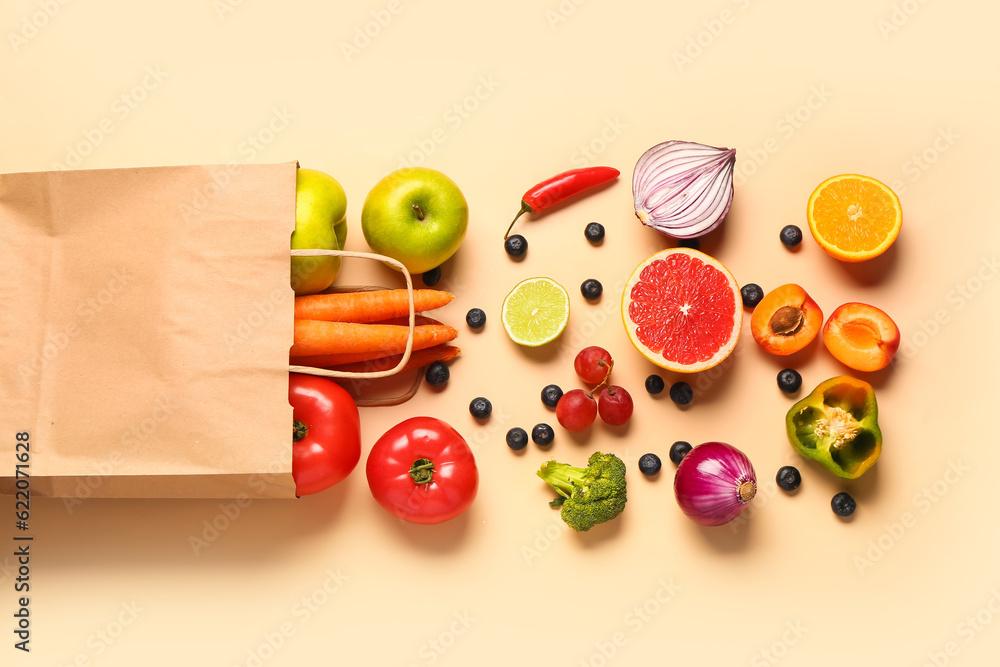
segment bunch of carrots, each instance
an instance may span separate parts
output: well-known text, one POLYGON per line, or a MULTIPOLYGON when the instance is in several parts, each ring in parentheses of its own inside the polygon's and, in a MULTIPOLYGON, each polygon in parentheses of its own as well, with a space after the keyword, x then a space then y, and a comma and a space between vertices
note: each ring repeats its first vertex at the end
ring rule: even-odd
MULTIPOLYGON (((385 289, 358 292, 328 293, 295 297, 294 313, 294 338, 290 353, 290 364, 354 372, 369 372, 394 368, 401 360, 409 334, 407 289, 385 289)), ((416 315, 411 356, 403 371, 422 367, 437 361, 448 361, 460 353, 460 348, 447 344, 457 336, 458 330, 423 315, 416 315)), ((414 293, 414 307, 418 313, 442 307, 454 299, 454 293, 430 289, 416 289, 414 293)))

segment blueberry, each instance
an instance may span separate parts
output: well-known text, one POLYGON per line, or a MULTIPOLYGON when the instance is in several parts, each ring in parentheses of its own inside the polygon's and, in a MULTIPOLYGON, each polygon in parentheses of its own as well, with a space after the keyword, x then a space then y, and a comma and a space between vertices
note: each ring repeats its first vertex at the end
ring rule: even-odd
POLYGON ((700 250, 700 240, 697 238, 692 238, 688 239, 680 239, 678 243, 678 247, 691 249, 700 250))
POLYGON ((849 517, 856 511, 856 502, 847 492, 841 492, 832 497, 831 506, 834 513, 841 517, 849 517))
POLYGON ((801 387, 802 381, 802 377, 796 370, 787 368, 780 371, 777 376, 777 383, 780 390, 787 394, 795 394, 801 387))
POLYGON ((533 427, 532 433, 531 435, 533 442, 540 446, 548 446, 554 441, 554 431, 551 426, 545 423, 539 423, 533 427))
POLYGON ((429 365, 426 371, 425 376, 426 381, 432 386, 442 386, 447 383, 450 377, 450 371, 447 365, 439 360, 429 365))
POLYGON ((596 222, 590 222, 585 229, 585 236, 588 241, 593 244, 601 243, 605 236, 605 230, 604 226, 596 222))
POLYGON ((764 293, 761 287, 754 283, 748 283, 741 288, 741 295, 744 307, 753 309, 763 299, 764 293))
POLYGON ((591 301, 599 299, 601 297, 603 290, 602 284, 597 279, 588 279, 583 282, 581 286, 581 292, 586 299, 591 301))
POLYGON ((563 392, 559 386, 554 384, 550 384, 543 388, 541 395, 541 399, 544 404, 549 407, 555 407, 562 396, 563 392))
POLYGON ((799 245, 803 239, 803 235, 801 230, 798 226, 792 225, 786 225, 781 231, 779 236, 782 244, 790 248, 799 245))
POLYGON ((675 465, 679 465, 686 454, 691 451, 692 447, 690 443, 685 441, 677 441, 672 444, 669 453, 669 458, 675 465))
POLYGON ((638 465, 641 473, 647 476, 652 476, 657 474, 660 470, 662 466, 661 459, 655 453, 645 453, 639 460, 638 465))
POLYGON ((522 235, 516 234, 508 237, 505 241, 504 247, 508 255, 515 258, 523 256, 527 249, 528 245, 526 239, 522 235))
POLYGON ((509 448, 515 451, 523 450, 527 446, 528 438, 528 434, 523 428, 517 427, 513 427, 507 433, 506 438, 506 442, 509 448))
POLYGON ((797 468, 790 466, 784 466, 778 470, 776 477, 776 482, 779 487, 786 491, 793 491, 798 488, 801 483, 801 475, 797 468))
POLYGON ((469 410, 473 417, 479 420, 485 420, 491 415, 492 409, 492 405, 490 401, 484 397, 477 397, 470 402, 469 410))
POLYGON ((474 330, 482 329, 486 322, 486 314, 481 308, 473 308, 468 311, 466 318, 467 325, 474 330))
POLYGON ((671 399, 678 405, 687 405, 692 401, 694 396, 692 388, 688 383, 682 381, 674 383, 670 388, 669 393, 671 399))
POLYGON ((422 276, 422 280, 425 286, 432 287, 440 281, 441 275, 441 271, 440 267, 435 267, 435 268, 423 273, 422 276))
POLYGON ((656 374, 650 374, 645 381, 645 387, 648 393, 652 395, 660 394, 665 389, 665 384, 662 378, 656 374))

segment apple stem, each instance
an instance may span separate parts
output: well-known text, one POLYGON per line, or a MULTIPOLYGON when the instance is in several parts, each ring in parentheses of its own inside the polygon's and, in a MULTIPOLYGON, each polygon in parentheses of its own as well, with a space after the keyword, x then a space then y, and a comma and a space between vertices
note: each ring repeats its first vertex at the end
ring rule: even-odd
POLYGON ((412 208, 413 208, 416 213, 418 220, 422 221, 424 218, 424 214, 422 210, 420 208, 418 204, 413 204, 412 208))

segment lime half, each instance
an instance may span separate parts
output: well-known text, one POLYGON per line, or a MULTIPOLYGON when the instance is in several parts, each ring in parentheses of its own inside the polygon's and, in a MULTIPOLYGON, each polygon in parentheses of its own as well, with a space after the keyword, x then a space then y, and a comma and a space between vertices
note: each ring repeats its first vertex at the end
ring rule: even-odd
POLYGON ((514 342, 524 346, 535 347, 543 345, 557 338, 566 327, 569 316, 569 298, 566 290, 550 278, 540 277, 527 279, 517 284, 504 300, 502 307, 501 319, 508 334, 514 342))

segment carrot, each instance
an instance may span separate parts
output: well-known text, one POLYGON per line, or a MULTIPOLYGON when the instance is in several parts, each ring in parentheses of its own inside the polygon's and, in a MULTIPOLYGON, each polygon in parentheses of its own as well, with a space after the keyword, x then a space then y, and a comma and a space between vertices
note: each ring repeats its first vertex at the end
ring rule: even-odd
MULTIPOLYGON (((409 361, 399 372, 403 372, 426 366, 436 361, 448 361, 459 355, 461 351, 458 347, 446 344, 442 344, 412 352, 409 361)), ((369 360, 327 367, 334 370, 350 372, 369 372, 387 370, 397 367, 403 355, 393 355, 369 360)), ((310 364, 298 364, 302 365, 312 365, 310 364)))
MULTIPOLYGON (((401 354, 403 347, 398 350, 389 350, 389 354, 382 350, 377 350, 369 352, 316 355, 297 357, 290 357, 290 363, 294 365, 300 365, 323 368, 329 368, 379 359, 388 356, 393 356, 392 351, 401 354)), ((415 341, 411 356, 418 351, 436 346, 433 341, 415 341)))
MULTIPOLYGON (((420 314, 416 314, 415 319, 415 325, 441 325, 444 324, 440 321, 420 314)), ((408 326, 408 316, 409 315, 385 320, 381 320, 372 323, 381 324, 390 324, 395 325, 408 326)))
MULTIPOLYGON (((299 319, 367 323, 408 316, 408 298, 406 289, 364 291, 308 295, 295 298, 294 317, 299 319)), ((414 301, 415 311, 420 312, 439 308, 451 302, 455 295, 449 292, 430 289, 414 289, 414 301)))
MULTIPOLYGON (((290 354, 292 358, 322 355, 348 355, 369 354, 364 358, 351 358, 320 364, 321 366, 336 365, 402 353, 405 349, 409 331, 409 327, 397 325, 371 324, 295 319, 294 324, 294 336, 290 354)), ((422 349, 453 340, 458 333, 455 328, 443 325, 422 325, 414 328, 413 349, 422 349)))

